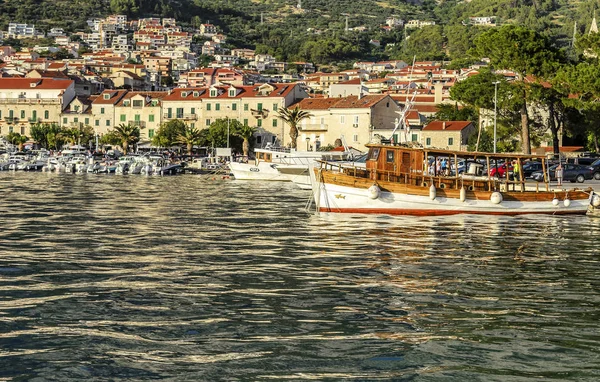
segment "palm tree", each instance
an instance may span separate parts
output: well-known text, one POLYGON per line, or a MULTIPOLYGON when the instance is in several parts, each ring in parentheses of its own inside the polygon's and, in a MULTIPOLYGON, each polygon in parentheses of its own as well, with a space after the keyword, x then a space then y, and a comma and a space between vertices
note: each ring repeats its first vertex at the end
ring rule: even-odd
POLYGON ((124 153, 127 154, 129 145, 138 142, 140 137, 140 131, 139 127, 128 124, 120 124, 114 128, 111 132, 121 143, 124 153))
POLYGON ((202 138, 202 134, 200 130, 194 127, 186 126, 183 132, 179 134, 176 138, 176 142, 187 145, 188 154, 192 156, 193 145, 198 144, 202 138))
POLYGON ((22 152, 25 143, 30 139, 26 136, 18 133, 10 132, 6 137, 9 142, 14 145, 18 145, 18 150, 22 152))
POLYGON ((249 142, 252 137, 257 130, 255 127, 253 127, 246 125, 242 125, 233 135, 237 136, 243 139, 243 154, 246 159, 248 158, 249 152, 249 142))
POLYGON ((297 149, 298 124, 303 120, 312 116, 313 115, 308 112, 300 109, 298 105, 295 108, 291 109, 286 108, 282 109, 278 112, 280 118, 290 126, 289 134, 291 139, 291 146, 293 149, 297 149))

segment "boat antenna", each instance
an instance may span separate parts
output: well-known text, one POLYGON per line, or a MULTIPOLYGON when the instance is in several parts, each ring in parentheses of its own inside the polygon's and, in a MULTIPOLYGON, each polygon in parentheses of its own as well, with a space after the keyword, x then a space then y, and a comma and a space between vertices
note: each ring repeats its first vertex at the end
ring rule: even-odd
POLYGON ((414 102, 415 97, 417 93, 417 89, 416 85, 414 91, 410 100, 409 99, 409 89, 412 83, 413 72, 415 67, 416 55, 413 58, 413 62, 409 78, 409 82, 407 86, 406 97, 405 104, 401 111, 397 112, 400 116, 397 123, 395 125, 391 135, 389 138, 390 140, 393 139, 394 135, 400 126, 404 126, 405 136, 405 142, 407 141, 406 132, 407 125, 406 123, 406 119, 408 112, 412 106, 414 102))

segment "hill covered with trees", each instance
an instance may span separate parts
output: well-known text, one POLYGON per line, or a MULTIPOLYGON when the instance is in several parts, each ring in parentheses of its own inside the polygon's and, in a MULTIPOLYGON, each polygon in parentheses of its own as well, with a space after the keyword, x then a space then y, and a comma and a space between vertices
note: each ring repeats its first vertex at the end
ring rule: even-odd
POLYGON ((568 48, 571 44, 573 33, 586 33, 596 8, 600 8, 600 0, 474 0, 470 1, 448 0, 361 0, 302 0, 300 9, 297 0, 41 0, 5 0, 0 3, 0 28, 6 29, 9 21, 34 23, 43 30, 58 26, 72 32, 88 28, 84 20, 93 17, 102 17, 112 13, 123 13, 132 18, 153 16, 177 18, 184 26, 192 27, 208 22, 218 25, 228 36, 230 46, 255 48, 260 52, 274 54, 279 60, 294 61, 310 61, 318 64, 345 63, 353 60, 410 59, 415 56, 419 59, 463 59, 477 36, 490 27, 469 25, 468 21, 470 16, 495 16, 497 24, 515 24, 527 27, 547 36, 559 47, 568 48), (380 28, 391 15, 405 21, 415 19, 435 21, 436 25, 417 29, 397 28, 387 31, 380 28), (379 41, 379 46, 369 43, 373 40, 379 41))

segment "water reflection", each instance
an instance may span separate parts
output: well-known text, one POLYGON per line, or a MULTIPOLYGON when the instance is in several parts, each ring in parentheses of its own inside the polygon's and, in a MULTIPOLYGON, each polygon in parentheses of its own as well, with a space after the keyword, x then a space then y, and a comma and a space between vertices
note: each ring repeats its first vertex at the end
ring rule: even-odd
POLYGON ((2 230, 0 234, 0 379, 50 378, 63 381, 87 379, 278 380, 522 380, 537 378, 579 380, 593 377, 598 341, 597 289, 600 284, 595 238, 600 230, 600 222, 584 217, 502 217, 462 216, 425 218, 324 214, 317 216, 304 210, 308 194, 288 184, 209 181, 190 176, 172 178, 0 173, 2 230))

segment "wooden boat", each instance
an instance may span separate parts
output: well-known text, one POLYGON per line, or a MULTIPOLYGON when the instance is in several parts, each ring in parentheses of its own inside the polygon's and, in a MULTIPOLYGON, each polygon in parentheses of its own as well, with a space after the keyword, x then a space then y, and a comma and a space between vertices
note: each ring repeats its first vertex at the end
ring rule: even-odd
POLYGON ((321 212, 389 214, 394 215, 445 215, 465 213, 472 214, 507 215, 534 214, 586 214, 597 214, 600 206, 600 196, 590 188, 552 189, 546 175, 543 182, 528 182, 523 179, 514 179, 513 174, 507 171, 502 177, 489 176, 490 169, 500 166, 501 161, 517 161, 520 169, 525 161, 541 160, 545 174, 547 169, 545 157, 533 155, 498 154, 427 149, 387 144, 368 144, 369 151, 366 168, 342 166, 334 162, 320 161, 314 165, 310 174, 313 195, 317 210, 321 212), (469 164, 467 171, 462 174, 440 171, 434 163, 443 158, 455 164, 462 160, 469 164))

